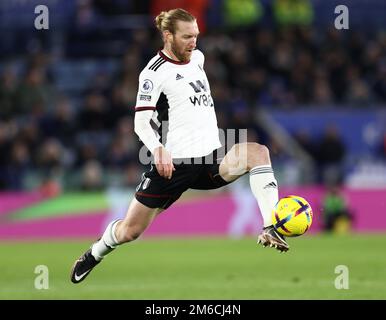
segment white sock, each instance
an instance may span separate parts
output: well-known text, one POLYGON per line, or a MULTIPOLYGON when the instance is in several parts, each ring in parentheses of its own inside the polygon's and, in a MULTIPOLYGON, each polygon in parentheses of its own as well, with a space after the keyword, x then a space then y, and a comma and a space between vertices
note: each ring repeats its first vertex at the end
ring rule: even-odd
POLYGON ((117 240, 115 234, 115 230, 117 225, 117 222, 121 220, 118 219, 111 222, 107 227, 100 240, 93 244, 91 251, 91 253, 97 261, 103 260, 104 256, 105 256, 116 248, 119 244, 117 240))
POLYGON ((277 182, 274 176, 273 171, 271 166, 267 165, 262 165, 254 167, 250 171, 250 184, 252 192, 257 200, 263 219, 264 223, 264 227, 272 225, 272 210, 278 201, 278 191, 277 182))

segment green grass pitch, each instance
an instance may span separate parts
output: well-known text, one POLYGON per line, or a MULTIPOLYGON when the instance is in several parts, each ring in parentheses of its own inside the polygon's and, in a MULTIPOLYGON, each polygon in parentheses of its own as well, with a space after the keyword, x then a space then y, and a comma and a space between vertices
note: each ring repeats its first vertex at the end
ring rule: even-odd
POLYGON ((159 238, 145 238, 121 247, 107 257, 88 277, 84 282, 74 286, 69 280, 69 272, 74 260, 88 247, 91 242, 64 241, 60 242, 47 241, 31 242, 0 242, 1 261, 0 266, 0 299, 386 299, 386 258, 384 251, 386 235, 378 235, 352 235, 344 236, 310 235, 289 239, 291 249, 287 254, 282 254, 271 248, 264 248, 256 245, 255 239, 251 238, 236 240, 221 238, 175 238, 171 239, 159 238), (36 265, 47 265, 49 272, 49 290, 39 290, 34 287, 35 278, 39 275, 34 272, 36 265), (349 271, 349 289, 336 289, 334 283, 339 274, 334 273, 337 265, 346 265, 349 271))

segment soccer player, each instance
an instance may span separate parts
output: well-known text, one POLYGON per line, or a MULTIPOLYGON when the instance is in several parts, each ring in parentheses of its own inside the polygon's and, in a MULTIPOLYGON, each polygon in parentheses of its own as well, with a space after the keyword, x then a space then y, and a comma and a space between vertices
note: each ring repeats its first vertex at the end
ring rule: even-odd
POLYGON ((264 224, 263 232, 258 236, 258 242, 265 246, 274 247, 280 251, 287 251, 289 247, 285 239, 274 230, 271 219, 271 211, 278 200, 277 182, 274 176, 267 147, 257 143, 243 143, 235 144, 222 159, 217 159, 217 150, 221 147, 214 106, 207 78, 204 69, 204 54, 196 48, 199 31, 195 17, 183 9, 175 9, 160 13, 155 20, 156 26, 162 34, 164 46, 149 62, 139 76, 139 86, 135 110, 135 132, 155 158, 149 170, 144 173, 124 219, 112 221, 107 227, 101 238, 75 262, 71 274, 71 282, 80 283, 101 260, 119 245, 137 239, 145 230, 158 214, 169 207, 189 188, 203 190, 219 188, 228 184, 245 174, 249 173, 250 186, 262 213, 264 224), (167 141, 163 145, 152 128, 156 125, 162 135, 161 141, 167 141))

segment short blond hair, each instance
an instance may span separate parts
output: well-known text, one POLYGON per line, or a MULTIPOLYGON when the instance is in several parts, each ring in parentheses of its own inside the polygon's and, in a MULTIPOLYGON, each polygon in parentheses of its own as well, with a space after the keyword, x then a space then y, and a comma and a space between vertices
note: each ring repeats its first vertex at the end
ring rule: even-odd
POLYGON ((175 34, 177 26, 177 21, 193 22, 197 20, 196 19, 192 14, 185 10, 180 8, 176 8, 178 9, 174 9, 167 11, 162 11, 155 19, 155 24, 158 30, 162 33, 167 30, 173 34, 175 34))

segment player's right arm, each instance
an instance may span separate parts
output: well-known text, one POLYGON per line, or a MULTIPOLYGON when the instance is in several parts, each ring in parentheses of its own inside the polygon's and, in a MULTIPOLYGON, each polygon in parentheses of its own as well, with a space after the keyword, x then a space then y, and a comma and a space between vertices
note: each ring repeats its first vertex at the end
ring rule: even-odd
POLYGON ((166 178, 170 179, 174 170, 175 170, 170 154, 158 140, 151 126, 150 122, 162 89, 161 86, 160 81, 146 69, 141 74, 139 78, 139 88, 137 96, 137 100, 135 109, 136 111, 134 121, 134 131, 152 154, 153 154, 156 168, 160 175, 166 178))
POLYGON ((172 175, 172 173, 175 169, 173 164, 172 159, 170 154, 158 140, 150 124, 151 117, 154 111, 148 110, 142 111, 137 111, 135 115, 134 124, 134 131, 139 137, 145 145, 152 153, 154 157, 154 162, 156 167, 159 174, 164 177, 170 179, 172 175))

